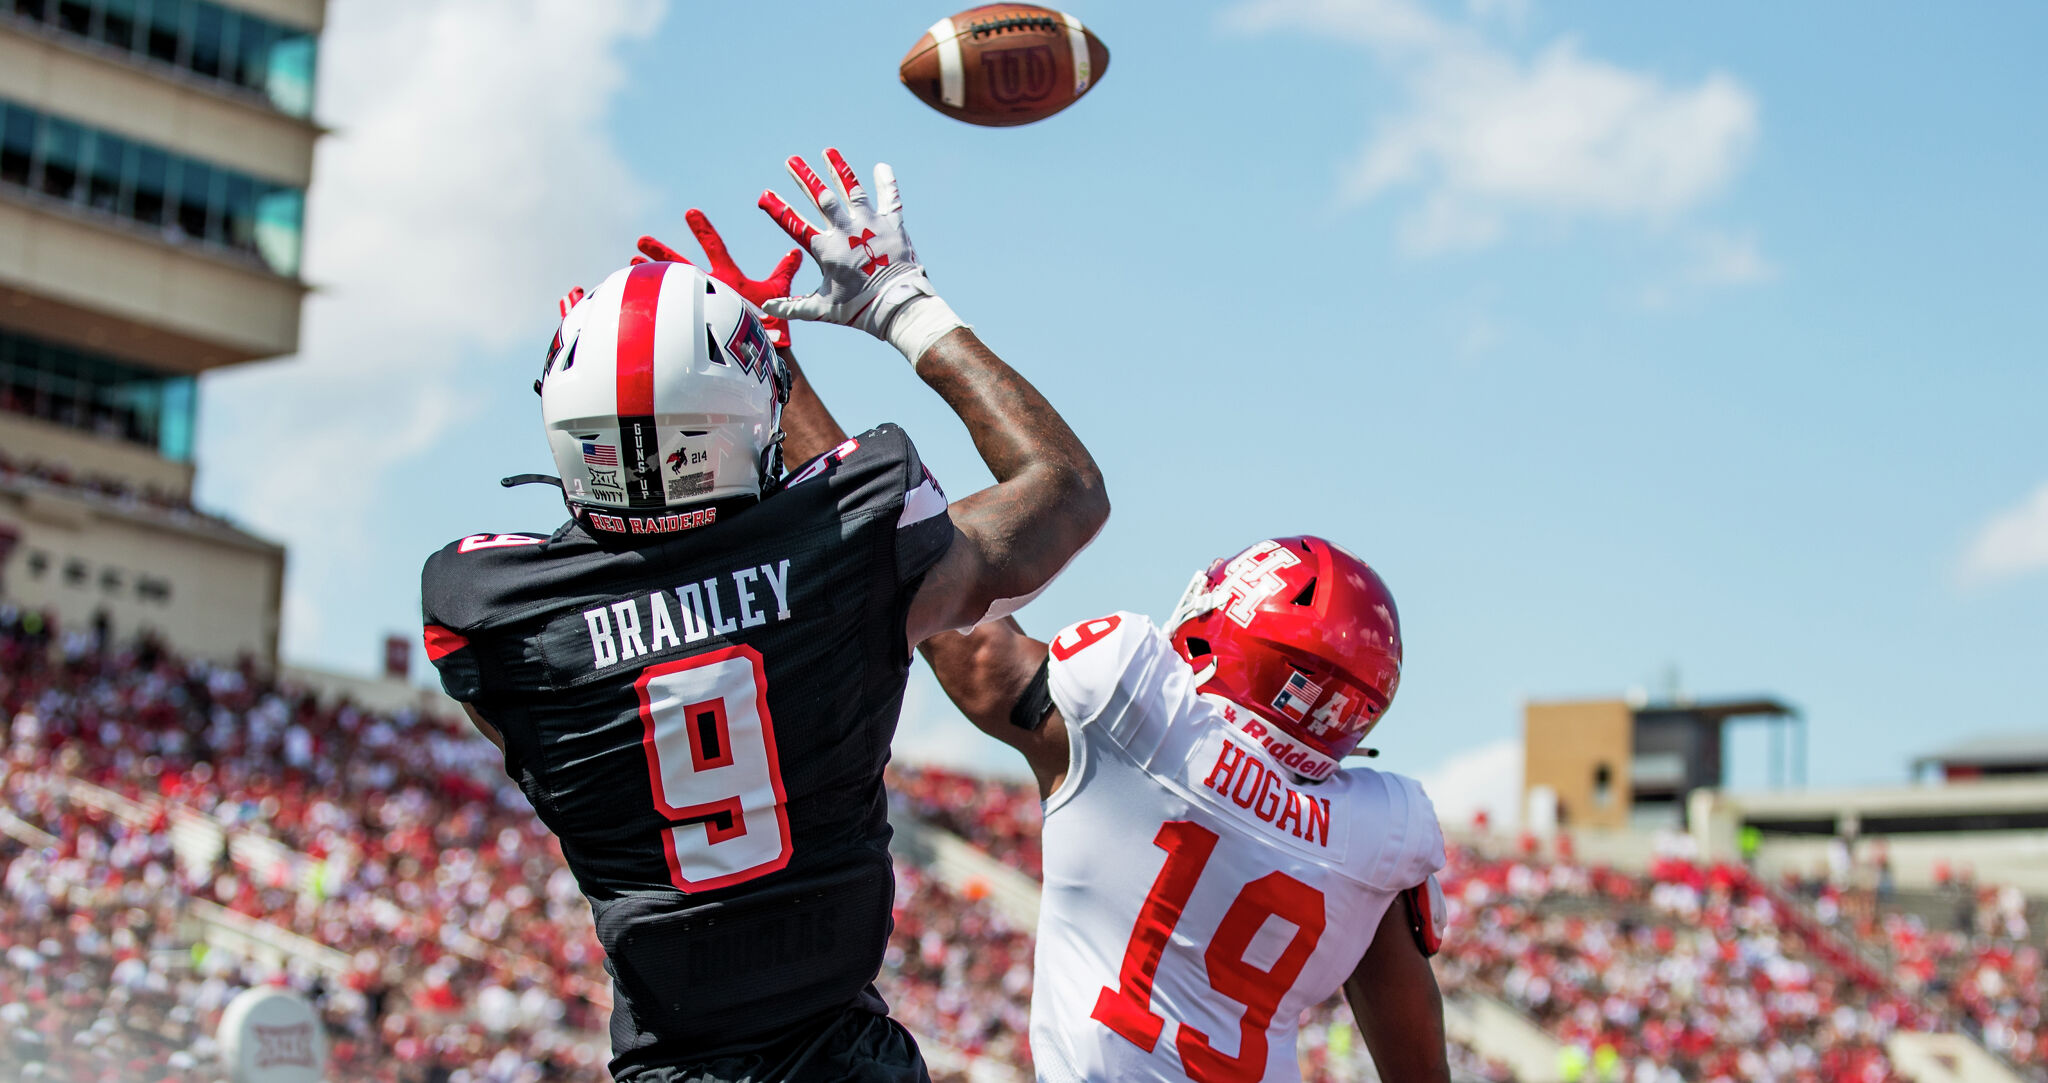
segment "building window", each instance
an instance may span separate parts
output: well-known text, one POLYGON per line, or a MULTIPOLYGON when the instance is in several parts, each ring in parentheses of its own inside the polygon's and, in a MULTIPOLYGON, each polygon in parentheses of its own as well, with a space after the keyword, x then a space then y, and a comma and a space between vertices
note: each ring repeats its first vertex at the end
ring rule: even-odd
POLYGON ((1593 802, 1596 807, 1604 809, 1610 806, 1613 800, 1613 783, 1611 767, 1607 764, 1603 763, 1597 765, 1593 773, 1593 802))
POLYGON ((165 374, 115 359, 51 343, 0 329, 0 411, 23 414, 110 438, 149 447, 170 460, 188 462, 192 457, 196 400, 194 379, 189 376, 165 374))
POLYGON ((281 24, 206 0, 0 0, 0 17, 34 23, 61 34, 118 51, 134 59, 168 66, 224 89, 260 99, 287 115, 303 118, 311 115, 317 35, 312 31, 281 24))
POLYGON ((226 169, 0 100, 0 182, 163 232, 166 239, 236 253, 280 275, 295 276, 299 269, 304 201, 302 190, 226 169))

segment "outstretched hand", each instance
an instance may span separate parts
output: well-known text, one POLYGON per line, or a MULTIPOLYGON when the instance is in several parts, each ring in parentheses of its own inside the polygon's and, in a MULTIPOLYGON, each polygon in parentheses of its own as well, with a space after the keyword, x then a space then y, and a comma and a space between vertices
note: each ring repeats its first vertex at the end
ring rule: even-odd
POLYGON ((757 204, 816 259, 825 280, 814 294, 774 301, 765 306, 772 315, 853 326, 896 344, 913 362, 940 336, 962 324, 934 293, 904 227, 900 195, 894 173, 887 164, 878 164, 873 173, 880 201, 874 201, 836 148, 823 152, 839 183, 837 188, 823 179, 799 156, 791 156, 785 165, 826 221, 825 229, 814 225, 771 190, 763 192, 757 204), (921 310, 916 320, 895 319, 913 308, 921 310))
MULTIPOLYGON (((793 279, 802 262, 802 249, 793 249, 780 260, 764 280, 750 279, 737 267, 720 235, 700 209, 692 208, 686 212, 686 221, 703 250, 709 264, 708 273, 716 280, 732 288, 750 303, 766 311, 771 301, 788 297, 793 279)), ((636 244, 640 255, 631 260, 634 265, 651 261, 675 262, 694 265, 692 261, 673 248, 651 236, 641 236, 636 244)), ((786 318, 772 314, 762 321, 777 348, 788 348, 791 344, 790 329, 786 318)))

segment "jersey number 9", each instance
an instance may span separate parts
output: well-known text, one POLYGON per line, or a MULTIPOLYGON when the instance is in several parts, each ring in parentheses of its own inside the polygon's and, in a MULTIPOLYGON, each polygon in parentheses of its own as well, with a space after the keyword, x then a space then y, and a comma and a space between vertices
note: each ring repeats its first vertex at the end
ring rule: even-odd
POLYGON ((750 647, 738 645, 681 660, 647 667, 636 682, 650 782, 657 811, 676 825, 662 832, 672 884, 684 892, 701 892, 745 882, 786 867, 793 851, 761 655, 750 647))

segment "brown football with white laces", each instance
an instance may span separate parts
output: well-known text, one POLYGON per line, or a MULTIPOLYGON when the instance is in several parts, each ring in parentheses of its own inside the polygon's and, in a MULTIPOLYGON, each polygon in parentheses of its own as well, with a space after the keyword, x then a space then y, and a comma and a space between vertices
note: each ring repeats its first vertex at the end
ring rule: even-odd
POLYGON ((1074 16, 1035 4, 986 4, 940 20, 923 35, 901 61, 900 79, 913 94, 941 113, 969 123, 986 126, 1015 126, 1054 116, 1080 98, 1101 79, 1110 61, 1107 47, 1074 16))

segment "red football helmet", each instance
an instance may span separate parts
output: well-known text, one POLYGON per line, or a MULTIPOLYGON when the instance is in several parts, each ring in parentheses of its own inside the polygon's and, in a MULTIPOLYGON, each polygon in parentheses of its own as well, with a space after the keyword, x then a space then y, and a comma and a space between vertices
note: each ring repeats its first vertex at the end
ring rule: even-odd
POLYGON ((1379 576, 1359 558, 1319 537, 1303 536, 1262 541, 1196 575, 1167 626, 1173 645, 1196 672, 1197 690, 1223 698, 1279 729, 1285 737, 1263 734, 1264 727, 1246 726, 1280 760, 1306 778, 1323 779, 1360 743, 1390 705, 1398 684, 1402 653, 1398 616, 1391 593, 1379 576))

